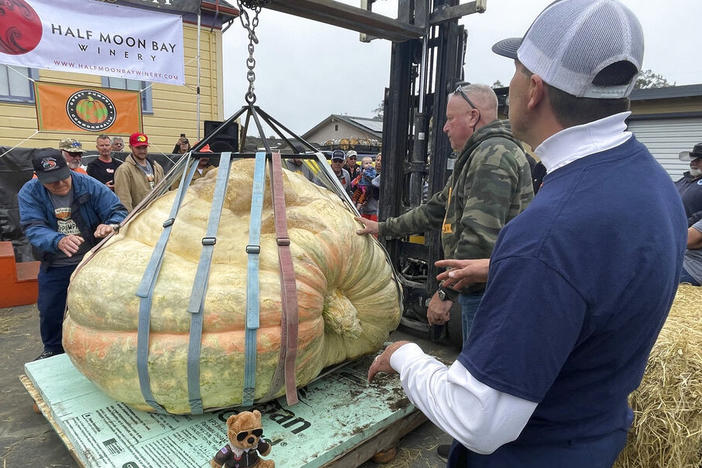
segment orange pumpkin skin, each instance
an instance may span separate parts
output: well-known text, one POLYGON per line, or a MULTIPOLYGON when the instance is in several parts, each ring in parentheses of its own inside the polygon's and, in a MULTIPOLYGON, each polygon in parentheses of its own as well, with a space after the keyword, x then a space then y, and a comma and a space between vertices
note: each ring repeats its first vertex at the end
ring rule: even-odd
MULTIPOLYGON (((307 384, 327 366, 378 351, 399 322, 401 289, 381 247, 373 237, 356 235, 357 223, 335 194, 311 183, 298 174, 284 171, 286 210, 297 288, 299 319, 298 348, 296 364, 298 387, 307 384)), ((88 254, 72 279, 63 330, 64 348, 77 368, 112 397, 138 409, 151 411, 140 392, 136 363, 137 327, 139 300, 134 294, 162 229, 163 220, 168 218, 175 191, 170 191, 134 217, 91 258, 88 254), (96 293, 95 278, 100 278, 100 292, 96 293)), ((234 161, 215 246, 204 309, 200 379, 203 408, 234 407, 242 402, 245 342, 246 268, 253 160, 234 161)), ((171 413, 189 413, 187 385, 187 354, 190 317, 187 308, 209 214, 217 170, 212 170, 189 187, 173 228, 153 297, 148 365, 152 391, 157 401, 171 413)), ((280 352, 281 298, 277 248, 269 189, 264 195, 259 280, 260 328, 257 335, 256 399, 267 397, 280 352)), ((282 388, 273 397, 285 394, 282 388)))

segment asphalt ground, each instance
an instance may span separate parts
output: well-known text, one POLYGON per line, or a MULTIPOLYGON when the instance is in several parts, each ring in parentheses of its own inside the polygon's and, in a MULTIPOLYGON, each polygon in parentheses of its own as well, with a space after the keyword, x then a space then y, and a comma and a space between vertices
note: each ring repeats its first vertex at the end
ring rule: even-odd
MULTIPOLYGON (((0 468, 19 468, 31 466, 35 468, 72 468, 80 466, 71 456, 62 441, 42 414, 33 411, 33 401, 18 378, 24 373, 24 363, 31 361, 42 352, 37 308, 33 305, 11 308, 0 309, 0 468)), ((451 438, 430 422, 426 422, 400 440, 397 456, 390 462, 383 465, 367 462, 360 466, 367 468, 380 467, 441 467, 446 465, 436 456, 436 447, 440 444, 449 442, 451 438)), ((446 362, 454 358, 455 353, 398 331, 392 334, 391 341, 406 339, 415 341, 446 362)))

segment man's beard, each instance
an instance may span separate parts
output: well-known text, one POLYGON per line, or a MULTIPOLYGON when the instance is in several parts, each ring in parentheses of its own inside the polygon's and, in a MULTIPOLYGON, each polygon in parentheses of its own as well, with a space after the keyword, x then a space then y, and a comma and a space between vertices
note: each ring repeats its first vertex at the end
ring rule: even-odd
POLYGON ((702 176, 702 169, 694 168, 690 168, 689 172, 692 177, 698 177, 702 176))
POLYGON ((80 162, 72 161, 71 162, 67 164, 71 170, 74 170, 80 167, 80 162))

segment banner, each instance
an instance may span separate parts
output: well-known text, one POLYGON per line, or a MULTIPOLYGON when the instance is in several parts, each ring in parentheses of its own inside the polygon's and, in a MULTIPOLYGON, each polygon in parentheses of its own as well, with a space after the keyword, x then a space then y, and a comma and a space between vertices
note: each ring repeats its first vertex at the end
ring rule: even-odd
POLYGON ((185 84, 184 71, 184 52, 182 18, 177 15, 89 0, 4 0, 0 13, 0 63, 19 66, 89 74, 181 85, 185 84))
POLYGON ((200 6, 201 0, 99 0, 110 3, 130 3, 140 5, 151 8, 155 8, 180 12, 191 13, 198 13, 200 6))
POLYGON ((40 82, 35 82, 36 106, 39 131, 55 131, 86 132, 120 134, 129 134, 142 130, 142 121, 140 101, 140 93, 136 91, 131 91, 40 82))

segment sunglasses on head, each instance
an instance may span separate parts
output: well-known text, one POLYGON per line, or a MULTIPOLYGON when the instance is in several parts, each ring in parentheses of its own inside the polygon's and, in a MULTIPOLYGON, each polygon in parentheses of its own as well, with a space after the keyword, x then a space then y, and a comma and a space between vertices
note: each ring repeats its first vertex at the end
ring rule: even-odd
POLYGON ((251 431, 249 431, 239 432, 236 437, 236 439, 240 442, 244 440, 250 434, 260 438, 263 434, 263 430, 261 429, 255 429, 251 431))
POLYGON ((455 95, 459 95, 474 109, 478 110, 478 109, 469 98, 462 89, 462 85, 459 85, 456 89, 453 94, 455 95))

